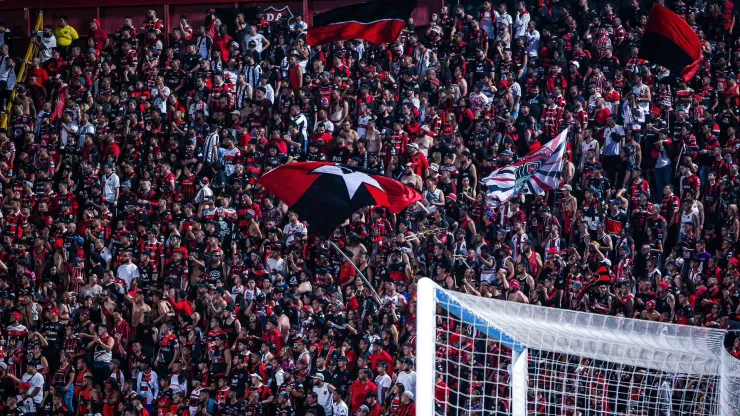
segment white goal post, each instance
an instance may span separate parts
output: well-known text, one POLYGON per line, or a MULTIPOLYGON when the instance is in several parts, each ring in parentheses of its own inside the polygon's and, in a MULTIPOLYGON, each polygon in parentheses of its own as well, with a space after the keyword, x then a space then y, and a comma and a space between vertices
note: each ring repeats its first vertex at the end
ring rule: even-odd
POLYGON ((474 296, 443 289, 425 277, 418 284, 417 314, 416 407, 418 416, 515 415, 591 416, 622 415, 703 415, 740 416, 740 362, 729 354, 724 345, 726 332, 718 329, 670 324, 536 306, 474 296))

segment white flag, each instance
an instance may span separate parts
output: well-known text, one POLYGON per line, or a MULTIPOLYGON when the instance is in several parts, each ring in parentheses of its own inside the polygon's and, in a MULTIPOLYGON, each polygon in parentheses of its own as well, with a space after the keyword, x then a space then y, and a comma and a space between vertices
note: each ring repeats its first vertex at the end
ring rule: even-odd
POLYGON ((507 166, 495 170, 481 182, 487 187, 487 195, 489 200, 496 200, 504 202, 519 194, 529 194, 540 195, 549 190, 559 189, 560 177, 565 161, 564 157, 567 144, 568 128, 538 150, 507 166))

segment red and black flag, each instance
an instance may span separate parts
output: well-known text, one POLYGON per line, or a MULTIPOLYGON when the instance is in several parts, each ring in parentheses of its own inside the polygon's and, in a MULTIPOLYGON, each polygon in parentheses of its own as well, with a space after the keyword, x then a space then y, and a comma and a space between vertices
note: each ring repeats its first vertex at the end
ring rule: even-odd
POLYGON ((313 18, 313 25, 308 29, 307 38, 307 43, 313 46, 340 40, 363 39, 375 44, 390 43, 395 41, 405 26, 416 5, 416 0, 393 1, 387 0, 374 0, 366 2, 341 7, 317 14, 313 18))
POLYGON ((673 75, 682 77, 688 82, 696 73, 701 57, 701 51, 700 42, 694 30, 679 16, 665 7, 656 4, 653 7, 641 41, 638 57, 668 68, 673 75))
POLYGON ((309 231, 316 230, 321 236, 328 237, 339 226, 355 212, 364 207, 377 205, 389 208, 392 213, 398 213, 408 206, 422 198, 419 192, 393 179, 360 169, 327 162, 304 162, 286 164, 265 174, 257 182, 287 205, 309 224, 309 231))

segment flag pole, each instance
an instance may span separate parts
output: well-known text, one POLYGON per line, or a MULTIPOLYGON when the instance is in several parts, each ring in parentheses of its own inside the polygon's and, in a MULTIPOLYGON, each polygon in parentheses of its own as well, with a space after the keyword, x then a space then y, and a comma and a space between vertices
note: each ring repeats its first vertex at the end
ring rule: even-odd
POLYGON ((364 283, 370 290, 372 292, 373 296, 380 306, 382 304, 381 300, 378 294, 370 283, 359 268, 355 265, 351 258, 345 254, 345 252, 330 239, 328 239, 329 244, 345 259, 348 261, 357 272, 364 283))

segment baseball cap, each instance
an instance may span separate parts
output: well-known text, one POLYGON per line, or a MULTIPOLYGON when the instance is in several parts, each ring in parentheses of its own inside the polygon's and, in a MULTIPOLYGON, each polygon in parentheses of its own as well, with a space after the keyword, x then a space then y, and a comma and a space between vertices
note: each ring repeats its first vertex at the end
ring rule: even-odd
POLYGON ((321 373, 317 373, 310 377, 316 379, 323 381, 325 380, 324 375, 321 373))

